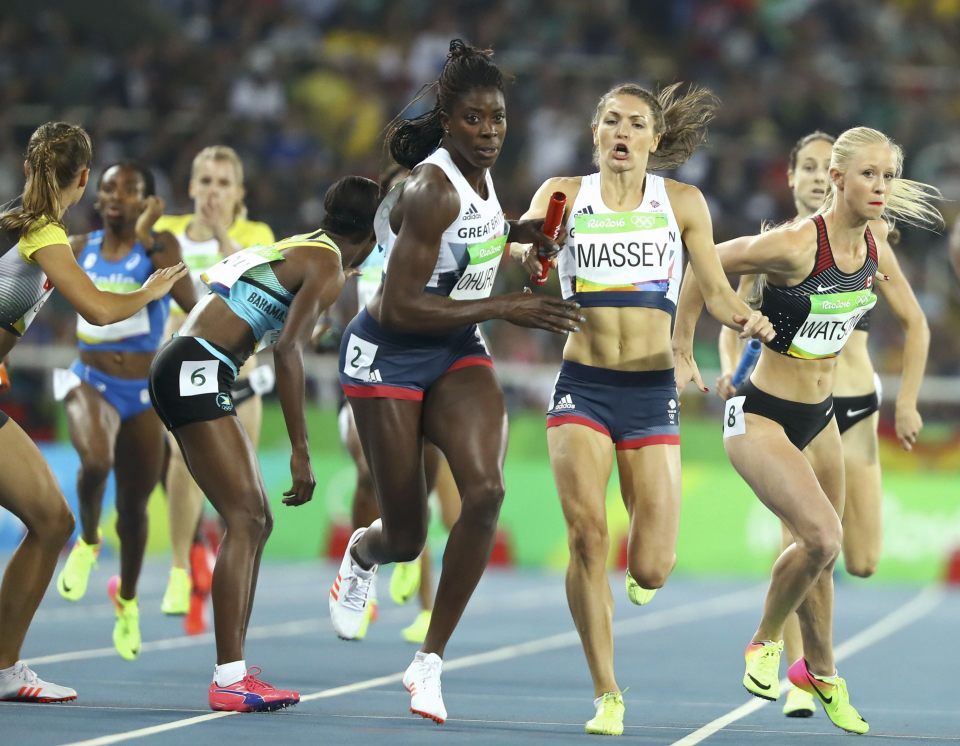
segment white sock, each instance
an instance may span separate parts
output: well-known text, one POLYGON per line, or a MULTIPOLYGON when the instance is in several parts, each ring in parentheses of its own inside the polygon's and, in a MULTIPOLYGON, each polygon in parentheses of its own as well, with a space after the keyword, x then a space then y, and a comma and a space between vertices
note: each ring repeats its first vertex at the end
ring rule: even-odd
POLYGON ((241 680, 246 676, 247 670, 245 660, 241 660, 221 665, 215 666, 214 682, 218 686, 228 686, 241 680))
POLYGON ((9 678, 13 677, 18 665, 19 661, 8 668, 0 669, 0 679, 9 678))

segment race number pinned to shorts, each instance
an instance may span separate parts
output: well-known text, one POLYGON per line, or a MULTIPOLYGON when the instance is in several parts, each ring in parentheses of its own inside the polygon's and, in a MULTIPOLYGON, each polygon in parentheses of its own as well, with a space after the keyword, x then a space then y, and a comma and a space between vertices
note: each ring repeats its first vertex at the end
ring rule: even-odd
POLYGON ((727 400, 724 406, 723 438, 745 434, 745 416, 743 411, 743 407, 745 396, 736 396, 727 400))
POLYGON ((359 337, 355 334, 351 334, 347 346, 344 364, 344 373, 353 378, 365 382, 370 380, 370 372, 379 346, 359 337))
POLYGON ((218 371, 220 362, 216 360, 200 361, 192 361, 188 360, 181 363, 179 378, 179 394, 184 397, 212 393, 218 393, 219 389, 218 382, 218 371))

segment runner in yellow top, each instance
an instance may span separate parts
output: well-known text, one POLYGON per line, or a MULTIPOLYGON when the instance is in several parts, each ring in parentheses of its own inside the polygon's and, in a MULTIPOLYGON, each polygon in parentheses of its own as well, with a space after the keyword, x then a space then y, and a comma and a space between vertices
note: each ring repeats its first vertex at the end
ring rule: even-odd
MULTIPOLYGON (((189 193, 194 202, 194 213, 161 217, 155 226, 156 231, 170 231, 179 239, 184 259, 198 287, 198 298, 208 293, 199 275, 228 255, 251 246, 272 244, 275 240, 272 230, 265 223, 248 220, 244 203, 243 166, 236 152, 227 146, 218 145, 205 148, 195 156, 192 166, 189 193)), ((203 617, 204 601, 209 592, 211 577, 207 551, 199 543, 192 547, 202 513, 203 495, 188 471, 178 450, 171 440, 171 456, 165 484, 168 497, 173 566, 161 606, 163 613, 180 615, 190 613, 185 622, 186 632, 197 635, 207 629, 203 617), (191 590, 198 591, 191 604, 191 590)), ((259 394, 273 389, 273 374, 271 368, 258 369, 255 356, 251 356, 241 370, 232 390, 232 398, 245 429, 257 447, 262 417, 262 404, 259 394)), ((166 336, 177 332, 185 317, 173 303, 166 336)))
MULTIPOLYGON (((21 203, 0 207, 0 362, 11 351, 56 287, 87 322, 101 326, 129 318, 149 303, 165 296, 176 281, 187 274, 182 263, 156 270, 138 289, 126 294, 99 290, 77 263, 62 222, 63 214, 82 197, 88 181, 92 150, 88 134, 78 126, 57 122, 41 125, 30 138, 25 159, 26 182, 21 203)), ((0 700, 55 702, 77 699, 73 689, 42 681, 19 657, 27 630, 51 578, 59 554, 74 530, 74 519, 51 470, 34 443, 17 424, 0 411, 0 507, 8 509, 24 523, 28 532, 10 559, 0 587, 0 700)))

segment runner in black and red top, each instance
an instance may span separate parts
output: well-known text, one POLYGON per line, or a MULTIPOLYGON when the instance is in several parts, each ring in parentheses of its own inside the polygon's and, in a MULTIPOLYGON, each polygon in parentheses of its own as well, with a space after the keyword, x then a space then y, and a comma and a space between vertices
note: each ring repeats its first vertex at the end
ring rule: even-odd
MULTIPOLYGON (((776 561, 760 624, 747 647, 744 687, 755 696, 775 701, 779 695, 779 668, 784 624, 795 608, 800 620, 805 655, 790 666, 788 676, 795 685, 819 698, 832 722, 846 731, 864 733, 870 728, 849 701, 845 682, 837 675, 832 647, 833 567, 841 548, 844 477, 840 437, 833 415, 832 395, 836 358, 859 319, 875 304, 874 275, 883 278, 892 258, 886 235, 894 218, 922 225, 943 221, 930 201, 936 190, 901 178, 902 152, 884 133, 861 126, 841 134, 832 149, 828 192, 815 220, 803 220, 763 234, 745 243, 718 247, 726 271, 766 273, 761 309, 770 319, 778 333, 772 344, 764 348, 750 380, 727 402, 724 412, 724 446, 732 463, 762 502, 786 524, 795 540, 776 561)), ((693 332, 699 311, 698 286, 688 279, 681 294, 674 337, 678 387, 700 379, 691 353, 693 332)))

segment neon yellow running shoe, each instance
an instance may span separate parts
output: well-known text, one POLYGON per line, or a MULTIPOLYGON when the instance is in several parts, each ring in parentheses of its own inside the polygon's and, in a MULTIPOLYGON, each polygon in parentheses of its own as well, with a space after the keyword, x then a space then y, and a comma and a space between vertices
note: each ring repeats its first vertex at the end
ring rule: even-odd
POLYGON ((78 537, 66 560, 64 566, 58 576, 56 585, 59 593, 64 598, 71 601, 79 601, 85 595, 88 585, 90 574, 96 565, 101 543, 87 544, 82 537, 78 537))
POLYGON ((651 602, 658 589, 646 589, 639 585, 627 569, 625 578, 626 592, 628 597, 631 602, 636 605, 641 606, 651 602))
POLYGON ((783 640, 775 642, 771 641, 753 641, 746 647, 745 655, 746 668, 742 683, 749 693, 766 700, 775 701, 779 696, 780 691, 779 674, 780 659, 783 648, 783 640))
POLYGON ((803 690, 796 687, 790 687, 787 693, 786 699, 783 709, 783 713, 786 717, 797 718, 805 718, 812 717, 816 710, 816 704, 813 695, 803 690))
POLYGON ((141 644, 141 637, 139 625, 139 611, 136 599, 126 600, 119 596, 120 582, 119 576, 113 576, 108 583, 108 594, 115 607, 116 613, 116 620, 113 632, 113 641, 116 649, 120 656, 126 660, 136 660, 139 656, 141 644))
POLYGON ((432 615, 432 610, 421 610, 412 624, 402 630, 402 638, 408 642, 419 644, 424 642, 429 626, 432 615))
POLYGON ((621 692, 608 692, 593 701, 597 710, 595 717, 585 723, 585 732, 591 734, 621 736, 624 728, 623 722, 625 707, 621 692))
POLYGON ((167 586, 161 604, 161 613, 168 615, 186 615, 190 607, 190 596, 192 589, 192 582, 189 574, 186 569, 173 567, 170 572, 167 586))
POLYGON ((399 605, 404 605, 416 594, 419 588, 421 577, 421 571, 420 558, 411 562, 397 563, 391 576, 389 589, 392 600, 399 605))
POLYGON ((850 703, 845 680, 839 676, 817 677, 810 672, 804 658, 799 658, 788 670, 788 678, 796 687, 816 696, 820 701, 828 717, 835 726, 843 730, 858 734, 866 734, 870 727, 850 703))
POLYGON ((376 620, 378 613, 377 604, 375 600, 369 600, 364 611, 364 616, 356 635, 353 639, 356 640, 360 640, 364 639, 371 623, 376 620))

